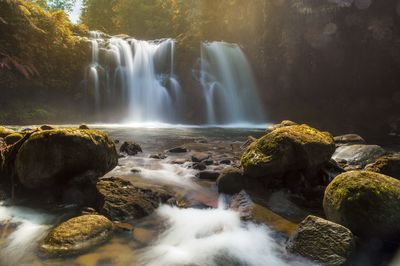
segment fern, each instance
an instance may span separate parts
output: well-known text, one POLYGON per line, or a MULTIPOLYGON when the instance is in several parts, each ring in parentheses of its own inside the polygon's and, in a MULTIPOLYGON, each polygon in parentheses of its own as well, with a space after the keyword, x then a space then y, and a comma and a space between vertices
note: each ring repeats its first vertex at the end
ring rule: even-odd
POLYGON ((28 80, 36 76, 40 76, 39 72, 38 71, 33 65, 29 63, 25 64, 19 62, 17 59, 10 56, 4 53, 0 53, 0 71, 10 70, 14 69, 21 74, 28 80))

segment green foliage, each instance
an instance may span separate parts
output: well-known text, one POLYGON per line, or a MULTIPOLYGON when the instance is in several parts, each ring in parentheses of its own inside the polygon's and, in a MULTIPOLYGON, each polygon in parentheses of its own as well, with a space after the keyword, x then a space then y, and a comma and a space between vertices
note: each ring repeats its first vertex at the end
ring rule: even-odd
POLYGON ((71 12, 77 0, 32 0, 32 2, 36 3, 42 7, 50 11, 62 10, 66 12, 71 12))
POLYGON ((79 76, 80 80, 82 73, 82 67, 84 66, 88 51, 88 45, 84 43, 82 39, 74 35, 74 32, 84 33, 86 29, 82 26, 78 26, 72 25, 65 13, 61 11, 50 12, 43 9, 37 4, 21 0, 13 1, 8 0, 0 2, 0 16, 8 23, 3 27, 5 34, 10 37, 0 39, 0 61, 8 59, 8 65, 13 65, 25 78, 40 77, 40 83, 47 88, 71 89, 79 76))

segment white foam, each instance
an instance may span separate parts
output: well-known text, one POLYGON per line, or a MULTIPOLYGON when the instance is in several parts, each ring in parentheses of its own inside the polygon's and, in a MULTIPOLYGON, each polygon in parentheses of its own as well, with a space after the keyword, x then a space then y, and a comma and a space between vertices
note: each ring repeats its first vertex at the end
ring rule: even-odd
POLYGON ((180 165, 176 164, 165 163, 159 160, 147 158, 139 157, 127 157, 120 159, 119 164, 121 164, 106 175, 109 176, 127 176, 132 175, 131 169, 135 168, 138 172, 133 175, 143 178, 156 181, 160 183, 172 184, 176 186, 190 188, 195 189, 200 187, 193 181, 196 171, 187 167, 187 164, 180 165))
POLYGON ((231 210, 221 208, 215 209, 180 209, 175 207, 163 206, 156 211, 159 215, 166 218, 168 226, 165 232, 160 235, 158 240, 151 246, 143 251, 140 255, 139 261, 141 265, 148 265, 152 266, 161 265, 165 266, 174 265, 232 265, 230 264, 255 266, 262 265, 272 265, 276 266, 287 265, 311 265, 298 258, 289 262, 284 253, 279 246, 271 236, 271 232, 266 226, 258 225, 251 223, 245 223, 240 220, 239 214, 231 210))
POLYGON ((50 215, 41 213, 28 208, 11 206, 3 206, 0 202, 0 223, 18 224, 16 230, 6 237, 6 239, 1 239, 0 246, 1 246, 0 255, 0 263, 8 265, 16 265, 19 260, 30 250, 34 248, 38 241, 50 227, 49 222, 52 221, 54 217, 50 215))

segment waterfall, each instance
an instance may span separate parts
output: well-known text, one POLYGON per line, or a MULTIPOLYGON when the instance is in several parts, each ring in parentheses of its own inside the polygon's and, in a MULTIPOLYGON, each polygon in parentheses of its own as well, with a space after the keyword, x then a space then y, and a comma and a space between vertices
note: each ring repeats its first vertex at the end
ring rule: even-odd
POLYGON ((92 96, 97 115, 99 120, 107 119, 107 115, 123 117, 125 122, 133 123, 154 122, 176 122, 178 113, 176 107, 180 105, 179 101, 182 99, 180 86, 174 74, 174 58, 175 42, 172 38, 153 41, 136 40, 127 36, 106 36, 97 32, 91 32, 92 61, 88 69, 88 93, 92 96))
POLYGON ((203 117, 204 124, 211 125, 238 125, 261 124, 265 122, 264 113, 250 66, 244 53, 238 45, 222 42, 210 42, 201 44, 200 73, 198 80, 201 88, 201 94, 196 96, 192 91, 183 92, 175 72, 175 39, 163 39, 151 41, 138 40, 125 35, 109 36, 99 32, 91 32, 92 60, 86 71, 87 94, 96 113, 98 122, 114 121, 133 124, 139 124, 156 122, 167 123, 184 123, 186 115, 190 112, 196 112, 199 116, 197 122, 203 117))
POLYGON ((200 80, 203 90, 207 115, 207 122, 210 124, 228 124, 251 123, 260 123, 265 122, 264 117, 264 113, 259 96, 257 92, 257 87, 252 72, 251 68, 244 53, 238 45, 224 42, 210 42, 208 43, 203 43, 201 47, 201 63, 200 80))

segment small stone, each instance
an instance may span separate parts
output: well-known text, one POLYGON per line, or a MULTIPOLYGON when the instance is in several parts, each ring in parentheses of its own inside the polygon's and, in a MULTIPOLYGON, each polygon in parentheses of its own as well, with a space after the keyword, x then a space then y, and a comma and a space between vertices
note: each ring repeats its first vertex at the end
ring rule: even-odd
POLYGON ((198 153, 194 153, 191 157, 192 162, 201 162, 209 158, 210 156, 210 155, 206 153, 196 152, 198 153))
POLYGON ((203 170, 204 170, 208 167, 203 163, 194 163, 192 167, 193 169, 202 171, 203 170))
POLYGON ((203 163, 207 165, 211 165, 214 164, 214 160, 210 159, 206 159, 208 160, 204 160, 203 163))
POLYGON ((220 163, 221 164, 230 165, 231 164, 231 160, 227 159, 223 159, 225 160, 221 160, 220 163))
POLYGON ((79 128, 80 129, 89 129, 89 127, 88 126, 83 124, 84 125, 80 125, 79 128))
POLYGON ((196 176, 198 178, 204 180, 216 181, 219 175, 219 173, 214 171, 203 171, 199 172, 196 176))
POLYGON ((130 170, 132 171, 130 172, 135 173, 139 173, 142 171, 140 169, 134 168, 130 170))
POLYGON ((47 125, 43 125, 38 128, 41 130, 51 130, 55 129, 55 127, 47 125))
POLYGON ((149 158, 160 160, 165 159, 169 156, 166 155, 161 153, 157 154, 154 154, 149 156, 149 158))
POLYGON ((168 152, 173 153, 186 153, 188 150, 184 147, 174 147, 176 148, 169 149, 168 152))
POLYGON ((140 152, 142 152, 142 149, 139 144, 138 144, 134 142, 125 142, 121 145, 120 150, 120 152, 123 152, 131 156, 133 156, 140 152))

